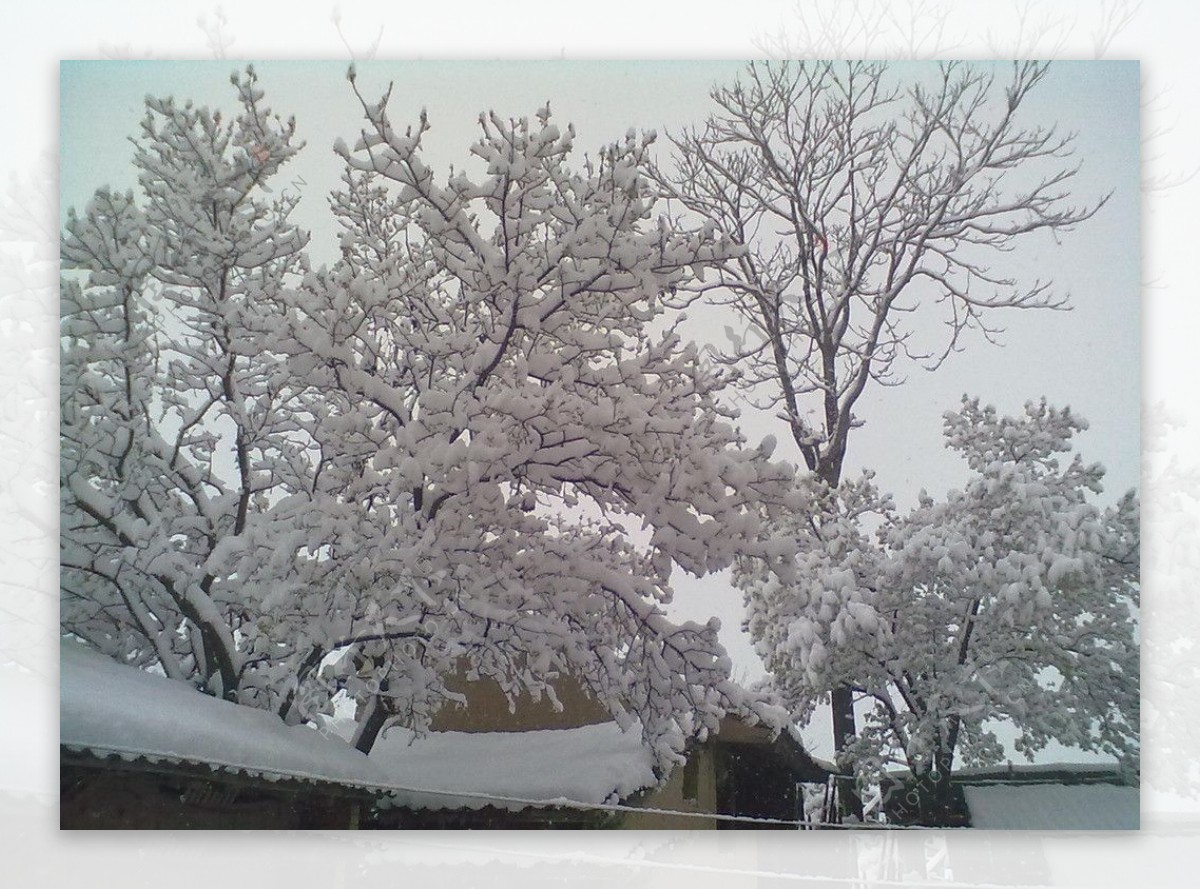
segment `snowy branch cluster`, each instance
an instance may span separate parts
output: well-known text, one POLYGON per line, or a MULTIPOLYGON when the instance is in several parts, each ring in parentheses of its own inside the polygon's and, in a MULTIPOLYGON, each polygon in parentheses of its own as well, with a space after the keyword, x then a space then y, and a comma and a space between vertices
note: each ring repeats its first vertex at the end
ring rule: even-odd
POLYGON ((63 275, 61 426, 63 626, 117 656, 156 665, 171 677, 192 678, 217 694, 259 694, 275 653, 257 651, 256 606, 273 586, 305 585, 310 572, 300 565, 281 567, 276 534, 294 498, 303 498, 308 485, 307 432, 299 417, 303 388, 278 368, 270 348, 283 308, 285 282, 303 269, 306 236, 286 221, 293 202, 263 200, 263 183, 297 151, 293 125, 269 116, 252 73, 234 80, 243 112, 224 125, 218 113, 151 99, 134 159, 139 171, 139 195, 99 191, 82 214, 70 214, 62 244, 62 268, 88 273, 63 275))
POLYGON ((766 565, 759 559, 740 560, 736 576, 750 606, 748 625, 787 702, 802 716, 832 687, 846 683, 867 706, 867 721, 850 747, 859 771, 869 776, 896 759, 920 773, 948 773, 957 753, 966 764, 996 763, 1005 755, 994 731, 1001 720, 1017 727, 1016 749, 1031 754, 1052 739, 1136 763, 1138 749, 1139 661, 1136 620, 1139 597, 1139 504, 1132 492, 1105 510, 1090 502, 1101 490, 1102 468, 1075 455, 1063 466, 1058 456, 1086 424, 1067 410, 1028 402, 1023 418, 1004 417, 966 398, 960 411, 946 415, 946 443, 965 458, 973 475, 966 487, 937 502, 925 495, 914 511, 900 517, 867 476, 832 487, 816 481, 815 511, 789 519, 800 552, 794 559, 766 565), (871 514, 880 525, 868 535, 863 519, 871 514))
POLYGON ((531 121, 484 116, 472 155, 484 172, 437 177, 421 158, 426 119, 403 133, 394 129, 383 102, 362 102, 367 125, 353 147, 337 144, 348 169, 330 207, 341 229, 342 260, 310 271, 288 199, 268 200, 267 180, 295 153, 293 126, 270 115, 252 71, 236 82, 242 113, 227 123, 205 109, 152 100, 135 158, 140 174, 138 194, 102 193, 67 226, 63 249, 63 277, 63 628, 111 654, 295 721, 313 718, 341 689, 359 703, 359 746, 365 750, 389 720, 420 730, 453 695, 442 682, 457 670, 496 677, 507 690, 554 694, 550 681, 564 672, 582 680, 624 726, 637 720, 663 767, 732 708, 761 707, 732 685, 716 622, 673 624, 664 614, 673 566, 699 575, 725 566, 759 534, 756 505, 781 501, 793 474, 744 444, 716 397, 726 382, 663 318, 664 296, 731 251, 711 227, 679 232, 658 215, 645 173, 649 140, 634 135, 574 164, 573 133, 559 131, 545 108, 531 121), (643 543, 630 536, 633 522, 648 530, 643 543))

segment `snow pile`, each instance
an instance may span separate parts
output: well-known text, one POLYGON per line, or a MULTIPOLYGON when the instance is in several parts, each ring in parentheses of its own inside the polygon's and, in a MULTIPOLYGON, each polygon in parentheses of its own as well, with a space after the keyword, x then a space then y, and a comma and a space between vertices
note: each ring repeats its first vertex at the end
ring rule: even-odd
POLYGON ((1080 830, 1137 830, 1140 824, 1139 790, 1134 787, 1100 784, 1063 785, 1059 784, 965 786, 964 791, 973 827, 986 829, 1080 830))
POLYGON ((527 801, 563 800, 593 804, 613 803, 657 782, 652 768, 654 756, 641 741, 640 725, 623 732, 613 721, 570 729, 486 733, 440 732, 417 738, 408 730, 396 727, 378 740, 369 759, 386 771, 391 781, 402 786, 449 793, 435 794, 405 793, 406 804, 433 809, 467 807, 476 809, 489 804, 508 809, 521 809, 527 801))

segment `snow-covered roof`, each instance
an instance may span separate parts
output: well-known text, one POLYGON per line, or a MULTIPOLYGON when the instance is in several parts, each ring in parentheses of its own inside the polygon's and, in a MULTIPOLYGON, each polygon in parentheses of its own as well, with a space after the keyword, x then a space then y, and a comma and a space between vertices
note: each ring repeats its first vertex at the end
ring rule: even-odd
POLYGON ((978 785, 966 784, 964 792, 973 827, 985 829, 1080 830, 1135 830, 1139 828, 1139 789, 1134 787, 1105 784, 1005 784, 978 785))
POLYGON ((60 657, 60 745, 71 751, 84 751, 103 756, 116 755, 128 761, 143 759, 151 763, 200 764, 275 781, 293 779, 372 787, 387 784, 387 775, 364 755, 343 742, 306 726, 288 726, 274 714, 210 697, 180 682, 123 665, 80 644, 63 639, 60 657))
POLYGON ((1060 762, 1005 764, 981 767, 965 767, 954 771, 954 778, 958 781, 975 784, 993 780, 1002 780, 1008 782, 1035 782, 1061 781, 1074 784, 1092 781, 1099 781, 1106 784, 1125 784, 1118 780, 1121 775, 1120 763, 1114 762, 1093 761, 1089 762, 1060 762))
POLYGON ((393 781, 406 786, 448 792, 443 794, 408 794, 406 805, 428 808, 478 808, 488 804, 509 809, 521 809, 530 801, 566 800, 594 804, 613 803, 655 783, 650 750, 642 743, 639 727, 623 732, 615 723, 607 722, 568 729, 513 732, 438 732, 416 739, 408 729, 395 728, 378 740, 369 758, 385 770, 393 781))
POLYGON ((420 738, 401 728, 384 733, 368 758, 334 735, 305 726, 289 727, 273 714, 210 697, 182 683, 126 666, 72 641, 63 640, 61 656, 60 743, 69 750, 157 763, 198 764, 273 780, 323 781, 389 793, 398 805, 419 808, 500 807, 517 810, 534 805, 612 802, 655 783, 651 756, 636 726, 625 733, 613 722, 571 729, 505 733, 434 732, 420 738))

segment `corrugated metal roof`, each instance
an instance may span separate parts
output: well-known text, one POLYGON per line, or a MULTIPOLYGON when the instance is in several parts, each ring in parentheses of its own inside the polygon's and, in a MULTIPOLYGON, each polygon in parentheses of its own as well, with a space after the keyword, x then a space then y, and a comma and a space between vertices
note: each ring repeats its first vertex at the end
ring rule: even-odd
POLYGON ((401 806, 428 808, 500 806, 518 810, 544 800, 545 804, 610 802, 656 783, 649 754, 636 727, 623 733, 614 722, 571 729, 504 733, 433 733, 417 738, 403 728, 384 734, 369 758, 335 735, 305 726, 288 726, 272 713, 216 699, 179 682, 124 665, 72 641, 64 640, 61 655, 60 743, 66 750, 153 764, 196 765, 266 779, 329 783, 388 794, 401 806))

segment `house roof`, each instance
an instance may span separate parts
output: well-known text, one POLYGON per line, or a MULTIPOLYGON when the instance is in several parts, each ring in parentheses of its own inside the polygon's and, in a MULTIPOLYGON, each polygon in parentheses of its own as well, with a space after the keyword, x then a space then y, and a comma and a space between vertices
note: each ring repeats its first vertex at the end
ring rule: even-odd
POLYGON ((71 640, 63 640, 61 652, 60 744, 67 751, 153 764, 199 766, 268 780, 332 783, 389 795, 397 805, 418 808, 502 807, 509 809, 574 803, 597 804, 616 800, 657 782, 637 726, 624 733, 612 722, 561 730, 480 733, 440 732, 418 737, 400 727, 381 735, 369 758, 329 731, 285 724, 272 713, 213 698, 177 681, 126 666, 71 640))
MULTIPOLYGON (((346 743, 352 727, 329 719, 320 731, 309 726, 288 726, 273 713, 210 697, 186 684, 119 663, 78 642, 64 638, 61 649, 60 743, 65 752, 118 758, 136 764, 211 769, 244 775, 257 780, 330 783, 388 797, 398 806, 418 809, 501 808, 517 811, 528 807, 611 804, 657 784, 652 758, 637 723, 624 732, 611 720, 564 728, 514 731, 438 731, 419 736, 401 726, 383 732, 368 757, 346 743)), ((821 768, 807 757, 794 734, 765 725, 749 726, 730 716, 721 722, 720 742, 763 745, 805 774, 821 768)))
POLYGON ((66 750, 153 764, 198 765, 272 781, 291 780, 331 783, 361 788, 375 788, 389 784, 386 772, 360 752, 307 726, 288 726, 274 714, 214 698, 177 681, 123 665, 79 643, 64 638, 60 658, 60 746, 66 750))
POLYGON ((954 781, 966 784, 983 784, 991 782, 1048 784, 1053 783, 1074 785, 1094 783, 1117 785, 1130 785, 1134 777, 1124 772, 1117 762, 1091 762, 1085 763, 1051 762, 1034 764, 1030 763, 1015 764, 1011 763, 986 767, 972 767, 955 770, 953 775, 954 781))
POLYGON ((973 828, 987 829, 1084 830, 1137 830, 1140 822, 1139 793, 1138 788, 1109 784, 964 784, 964 793, 973 828))
MULTIPOLYGON (((1037 784, 1057 783, 1064 784, 1086 784, 1093 783, 1123 785, 1136 784, 1136 773, 1125 772, 1117 762, 1094 762, 1007 763, 989 766, 955 768, 952 773, 952 781, 956 784, 1030 783, 1037 784)), ((914 774, 908 769, 894 769, 886 772, 886 780, 897 782, 909 781, 914 774)))
MULTIPOLYGON (((1011 764, 955 770, 950 781, 962 793, 956 806, 972 827, 989 829, 1086 830, 1137 829, 1139 825, 1139 792, 1134 775, 1122 770, 1117 763, 1086 763, 1011 764)), ((903 822, 906 815, 906 795, 888 795, 884 798, 890 800, 889 814, 903 822)), ((890 773, 885 781, 902 790, 913 775, 906 770, 890 773)))

